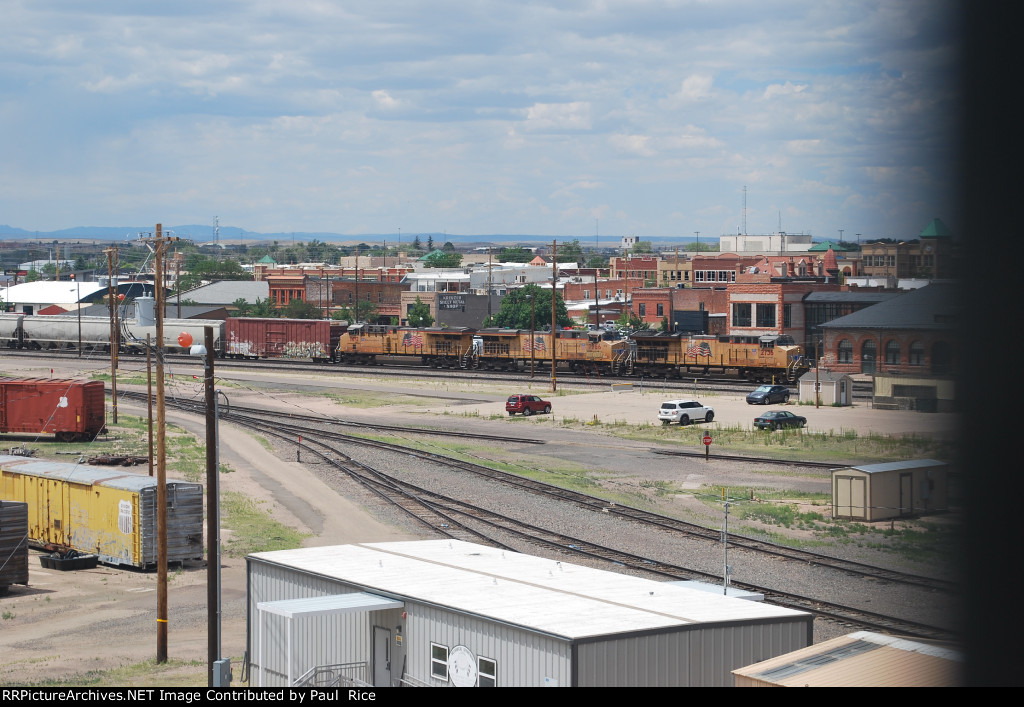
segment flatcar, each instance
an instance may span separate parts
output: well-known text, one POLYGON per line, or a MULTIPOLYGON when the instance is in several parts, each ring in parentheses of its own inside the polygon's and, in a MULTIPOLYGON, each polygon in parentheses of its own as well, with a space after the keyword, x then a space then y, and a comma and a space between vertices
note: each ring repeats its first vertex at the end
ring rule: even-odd
MULTIPOLYGON (((38 547, 57 547, 96 555, 100 562, 143 569, 155 568, 157 561, 157 480, 147 475, 80 464, 69 464, 0 455, 0 498, 28 503, 28 543, 38 547)), ((203 559, 203 490, 201 484, 169 479, 166 483, 166 514, 167 562, 171 564, 203 559)))
POLYGON ((34 378, 24 379, 0 378, 0 433, 54 434, 58 441, 90 441, 105 430, 105 388, 103 382, 97 381, 34 378))

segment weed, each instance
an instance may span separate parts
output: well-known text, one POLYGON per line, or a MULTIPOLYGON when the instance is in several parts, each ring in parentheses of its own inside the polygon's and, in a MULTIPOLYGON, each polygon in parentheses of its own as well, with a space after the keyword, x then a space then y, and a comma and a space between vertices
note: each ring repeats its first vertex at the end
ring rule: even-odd
POLYGON ((15 618, 15 614, 9 611, 5 611, 2 615, 3 620, 10 620, 15 618))

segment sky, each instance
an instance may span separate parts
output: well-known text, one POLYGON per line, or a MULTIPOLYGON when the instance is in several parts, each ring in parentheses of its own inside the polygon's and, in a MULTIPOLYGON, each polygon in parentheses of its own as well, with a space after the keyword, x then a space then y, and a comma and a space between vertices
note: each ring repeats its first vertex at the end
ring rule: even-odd
POLYGON ((0 224, 40 232, 82 226, 218 223, 258 232, 529 234, 579 237, 706 238, 735 233, 804 233, 820 239, 914 238, 937 216, 958 234, 956 144, 958 42, 950 4, 942 0, 700 1, 595 0, 591 2, 323 0, 179 0, 160 4, 128 0, 3 0, 0 41, 0 224))

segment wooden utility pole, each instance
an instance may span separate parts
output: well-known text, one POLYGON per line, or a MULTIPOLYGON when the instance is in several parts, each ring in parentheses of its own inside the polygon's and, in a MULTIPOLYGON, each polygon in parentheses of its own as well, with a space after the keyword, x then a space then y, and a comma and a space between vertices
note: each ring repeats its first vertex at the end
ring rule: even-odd
POLYGON ((117 362, 118 340, 118 317, 117 294, 115 284, 116 261, 115 257, 117 250, 116 246, 104 250, 108 257, 108 294, 110 318, 110 331, 109 342, 110 346, 111 368, 112 414, 112 422, 116 425, 118 421, 117 406, 117 362))
POLYGON ((168 608, 167 585, 167 504, 166 473, 165 402, 164 359, 164 341, 163 324, 166 294, 164 287, 163 259, 166 242, 177 241, 177 237, 162 237, 162 224, 156 224, 155 238, 151 239, 154 250, 155 295, 156 355, 157 454, 156 461, 157 483, 157 570, 158 574, 157 591, 157 649, 156 662, 167 663, 168 608))
POLYGON ((557 256, 556 254, 557 242, 553 240, 552 247, 552 283, 551 300, 552 304, 551 321, 551 330, 552 334, 551 345, 551 393, 556 392, 557 343, 557 311, 556 306, 557 284, 557 256))

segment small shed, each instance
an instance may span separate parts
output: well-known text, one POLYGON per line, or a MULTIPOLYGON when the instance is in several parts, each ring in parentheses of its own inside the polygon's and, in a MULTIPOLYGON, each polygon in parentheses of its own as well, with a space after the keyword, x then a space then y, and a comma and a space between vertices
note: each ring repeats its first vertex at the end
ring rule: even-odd
POLYGON ((920 459, 841 468, 832 471, 833 517, 866 521, 870 522, 940 512, 948 510, 948 469, 945 463, 929 459, 920 459))
POLYGON ((798 382, 798 394, 801 402, 815 402, 815 391, 818 390, 820 396, 818 403, 825 406, 840 405, 844 406, 852 404, 852 390, 853 380, 851 376, 845 373, 829 371, 824 369, 817 371, 813 369, 801 376, 798 382))
POLYGON ((863 631, 816 644, 794 652, 734 670, 734 687, 962 687, 962 656, 957 650, 898 637, 863 631))

